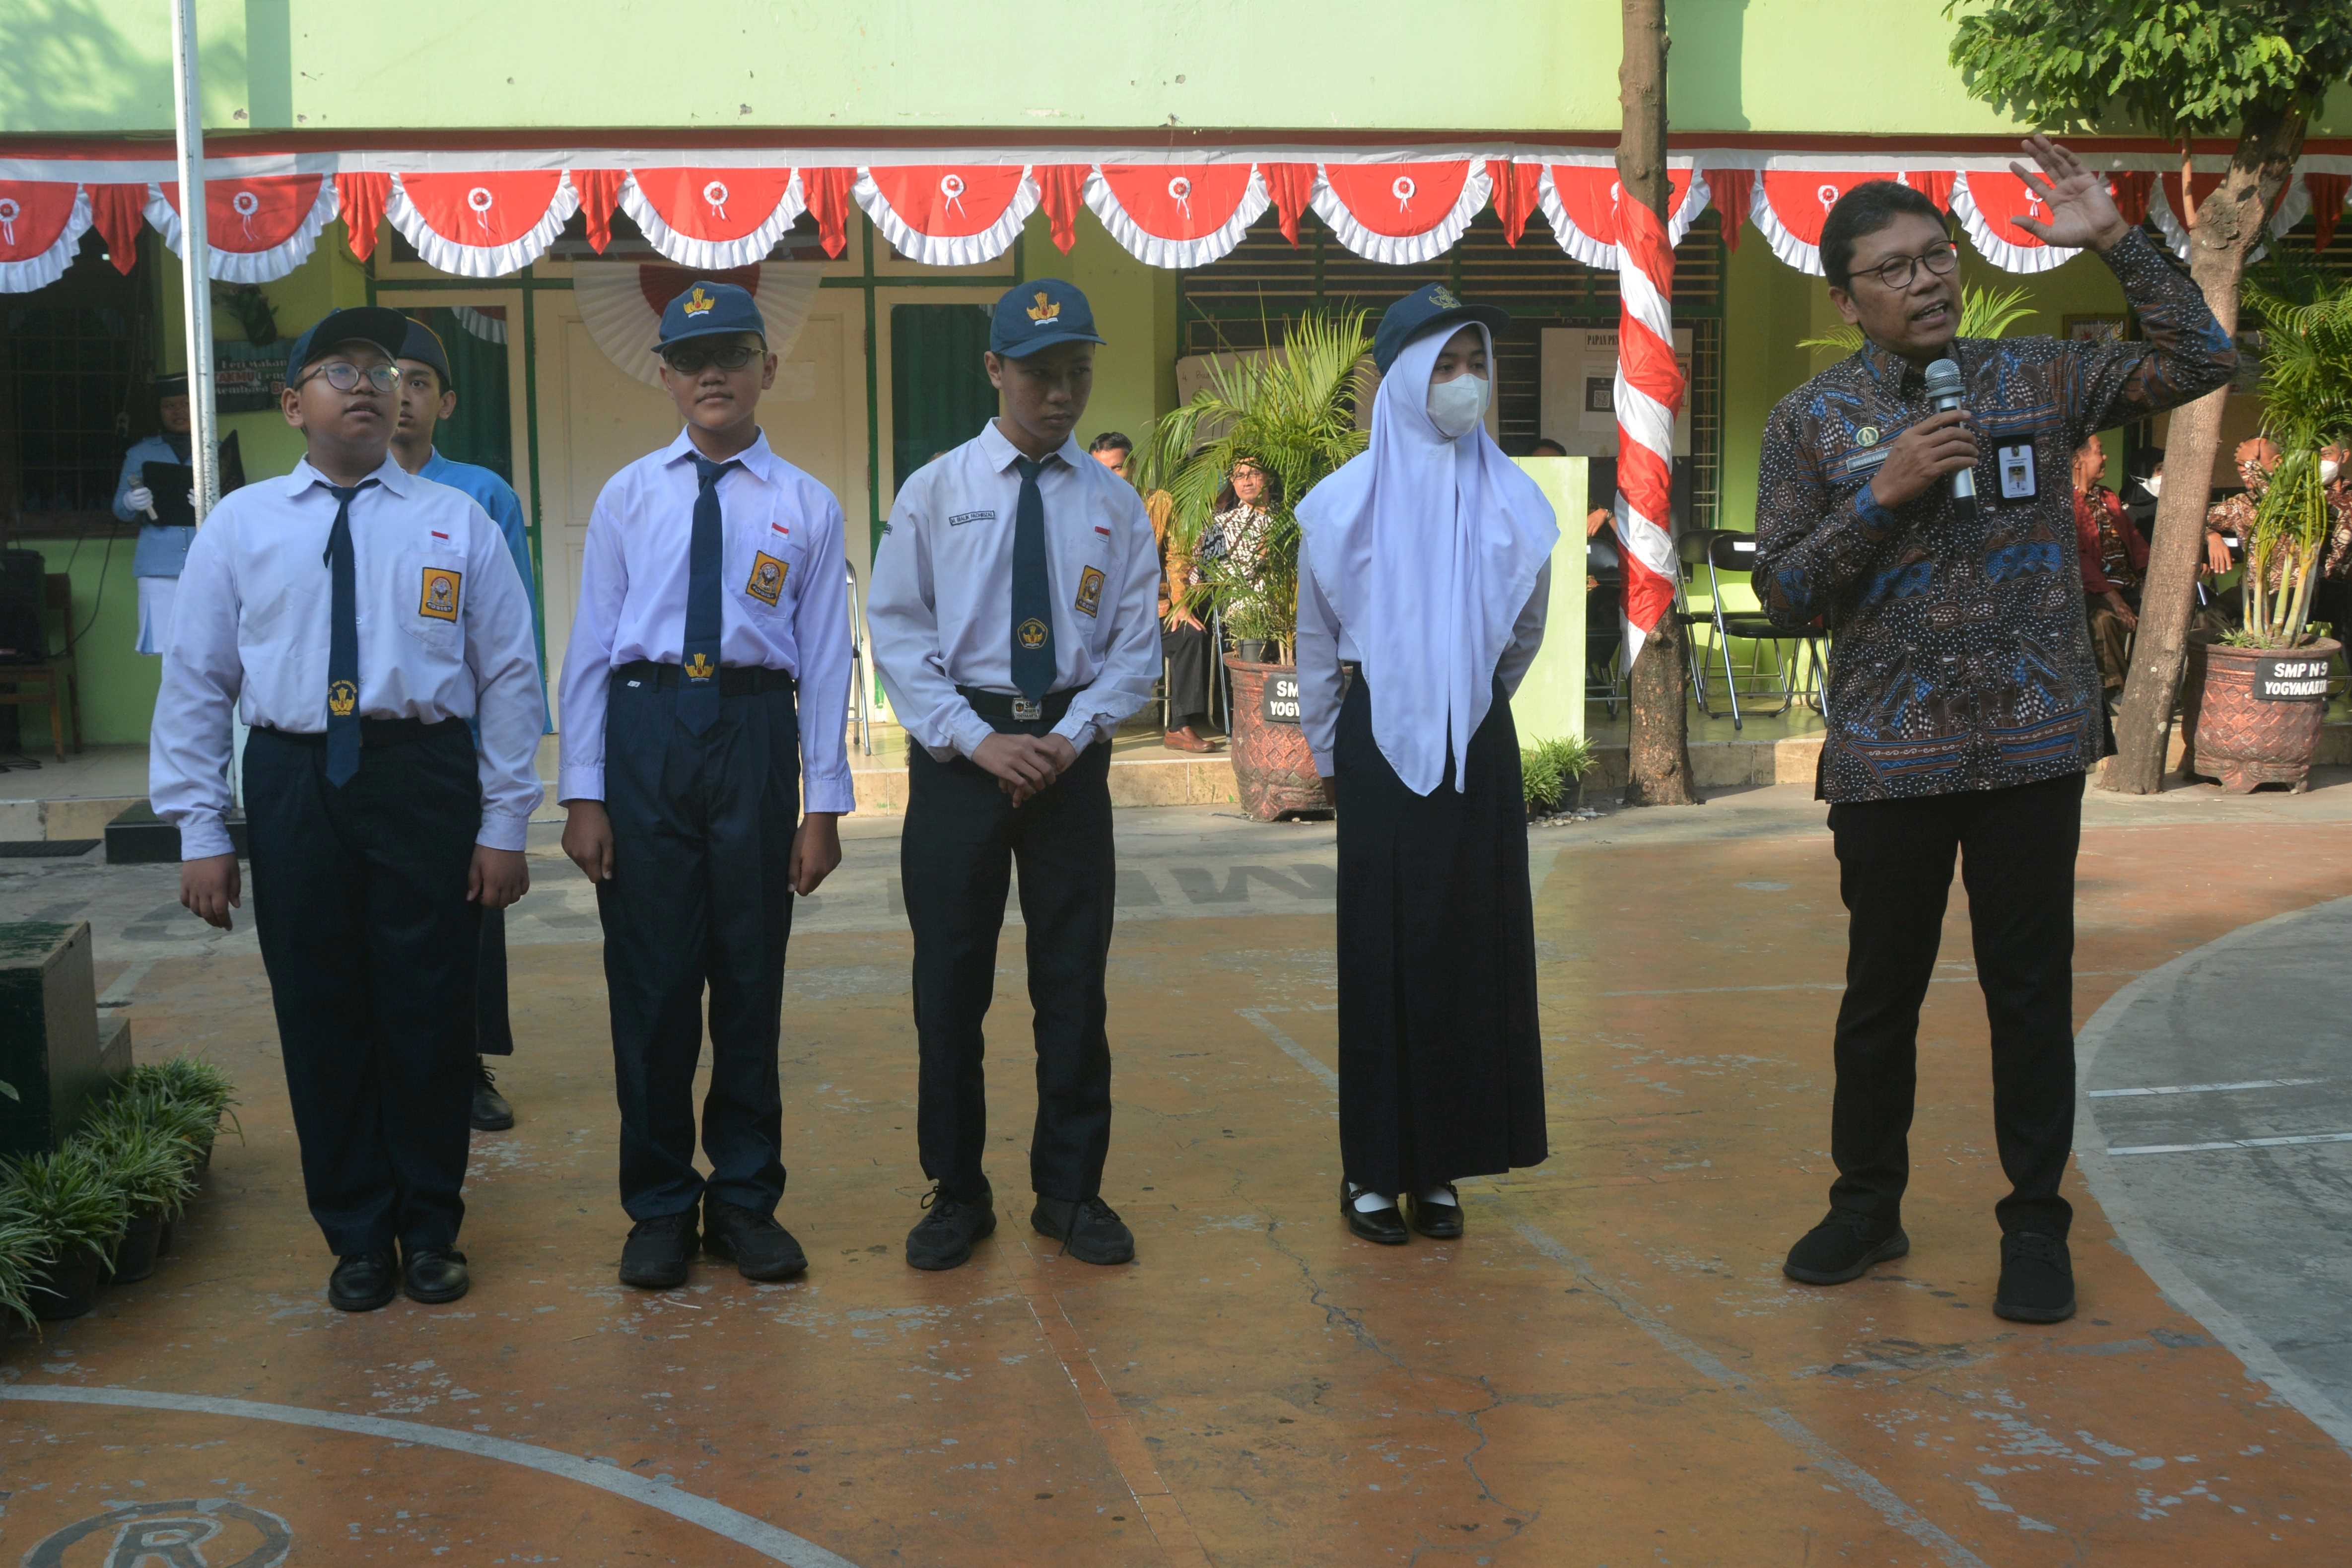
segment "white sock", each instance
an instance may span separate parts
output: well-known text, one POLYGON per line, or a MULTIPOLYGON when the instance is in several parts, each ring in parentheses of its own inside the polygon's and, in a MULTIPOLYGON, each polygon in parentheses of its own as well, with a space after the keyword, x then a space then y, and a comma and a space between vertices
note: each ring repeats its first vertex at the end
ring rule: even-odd
POLYGON ((1425 1191, 1418 1196, 1417 1201, 1423 1204, 1459 1207, 1459 1201, 1452 1184, 1441 1184, 1425 1191))
POLYGON ((1392 1197, 1370 1191, 1351 1182, 1349 1186, 1354 1207, 1360 1212, 1369 1214, 1393 1207, 1395 1203, 1392 1197))

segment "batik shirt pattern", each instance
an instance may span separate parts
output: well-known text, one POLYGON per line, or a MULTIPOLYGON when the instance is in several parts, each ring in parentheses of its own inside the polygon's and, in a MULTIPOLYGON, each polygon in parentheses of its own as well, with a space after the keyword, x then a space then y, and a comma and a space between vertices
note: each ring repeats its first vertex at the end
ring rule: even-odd
POLYGON ((1778 403, 1762 436, 1755 586, 1768 617, 1792 634, 1820 622, 1832 632, 1826 735, 1816 793, 1832 802, 1910 798, 2009 787, 2084 770, 2102 755, 2101 680, 2085 623, 2069 472, 2071 455, 2088 435, 2189 402, 2230 380, 2236 353, 2191 280, 2141 232, 2131 232, 2105 256, 2141 322, 2145 341, 2097 344, 2047 339, 1958 340, 1953 346, 1982 447, 1973 503, 1956 503, 1947 480, 1893 509, 1878 504, 1868 486, 1895 440, 1930 413, 1920 369, 1872 343, 1778 403), (2031 448, 2032 494, 2003 498, 1999 451, 2031 448))

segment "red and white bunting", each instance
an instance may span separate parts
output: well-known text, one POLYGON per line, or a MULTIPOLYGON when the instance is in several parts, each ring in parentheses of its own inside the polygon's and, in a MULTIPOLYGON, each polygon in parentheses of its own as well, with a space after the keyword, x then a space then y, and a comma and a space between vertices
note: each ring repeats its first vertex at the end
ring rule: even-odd
POLYGON ((2046 221, 2052 214, 2037 192, 2019 176, 2010 172, 1980 170, 1962 172, 1953 181, 1951 208, 1973 246, 1992 264, 2015 274, 2036 274, 2060 266, 2080 253, 2077 248, 2052 246, 2014 224, 2020 216, 2046 221))
MULTIPOLYGON (((1614 166, 1605 164, 1553 164, 1543 167, 1539 200, 1562 249, 1587 267, 1612 272, 1618 270, 1616 210, 1622 190, 1614 166)), ((1678 246, 1711 198, 1706 181, 1686 167, 1669 170, 1670 197, 1674 210, 1667 230, 1671 243, 1678 246)))
POLYGON ((1208 266, 1231 252, 1272 202, 1257 166, 1243 163, 1184 164, 1103 164, 1093 170, 1085 183, 1085 202, 1116 240, 1137 259, 1165 269, 1208 266))
POLYGON ((1416 265, 1436 258, 1456 243, 1491 195, 1491 178, 1483 162, 1466 159, 1433 162, 1323 164, 1312 207, 1349 251, 1367 258, 1394 265, 1416 265))
POLYGON ((524 170, 469 172, 393 173, 385 214, 424 260, 439 270, 462 277, 492 277, 517 272, 543 255, 581 204, 577 191, 564 171, 524 170))
MULTIPOLYGON (((322 229, 341 210, 335 182, 318 174, 257 176, 205 182, 206 235, 210 275, 215 280, 238 284, 263 284, 285 277, 308 259, 322 229)), ((144 215, 176 256, 184 252, 178 183, 150 183, 144 215)))
POLYGON ((1881 171, 1763 171, 1748 214, 1782 262, 1815 276, 1824 275, 1818 250, 1822 230, 1829 211, 1853 187, 1871 181, 1895 178, 1895 174, 1881 171))
POLYGON ((72 261, 82 236, 92 223, 92 208, 87 190, 78 183, 40 182, 0 181, 0 292, 26 292, 56 281, 72 261))
POLYGON ((900 255, 925 266, 977 266, 1008 252, 1041 198, 1026 165, 908 165, 863 169, 851 194, 900 255))
POLYGON ((620 188, 619 203, 654 247, 669 259, 689 269, 719 270, 758 263, 776 246, 807 206, 797 171, 791 168, 642 168, 632 171, 620 188))

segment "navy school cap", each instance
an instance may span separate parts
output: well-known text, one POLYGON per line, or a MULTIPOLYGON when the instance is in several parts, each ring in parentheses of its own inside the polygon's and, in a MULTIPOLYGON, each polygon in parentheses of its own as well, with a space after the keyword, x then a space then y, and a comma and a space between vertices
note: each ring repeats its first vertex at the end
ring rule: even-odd
POLYGON ((188 374, 183 371, 158 374, 153 380, 153 391, 160 397, 188 396, 190 392, 188 374))
POLYGON ((656 351, 692 339, 749 332, 759 336, 765 342, 764 320, 751 294, 739 286, 705 279, 697 281, 669 301, 663 313, 656 351))
POLYGON ((304 369, 349 341, 365 341, 381 348, 389 359, 398 360, 407 338, 408 318, 397 310, 383 307, 357 307, 331 310, 295 340, 289 355, 288 381, 294 382, 304 369))
POLYGON ((1082 342, 1101 344, 1106 341, 1097 333, 1089 302, 1076 286, 1056 278, 1039 278, 1013 287, 999 299, 992 313, 989 350, 1003 358, 1021 359, 1065 343, 1082 342))
POLYGON ((453 391, 453 381, 445 346, 437 335, 423 322, 410 317, 404 344, 394 358, 425 364, 433 369, 438 378, 441 392, 453 391))
POLYGON ((1377 369, 1384 375, 1407 344, 1433 329, 1474 322, 1485 325, 1492 334, 1509 326, 1509 314, 1495 307, 1468 305, 1444 284, 1430 284, 1390 306, 1381 317, 1374 339, 1373 356, 1377 369))

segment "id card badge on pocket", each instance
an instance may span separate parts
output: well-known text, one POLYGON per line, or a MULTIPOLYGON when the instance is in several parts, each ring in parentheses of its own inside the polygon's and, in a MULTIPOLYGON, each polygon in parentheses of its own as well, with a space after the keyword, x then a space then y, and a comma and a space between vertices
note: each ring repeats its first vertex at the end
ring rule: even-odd
POLYGON ((2001 498, 2005 500, 2024 500, 2033 498, 2037 492, 2033 445, 2029 443, 2000 447, 1997 454, 2001 498))

